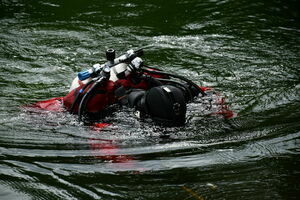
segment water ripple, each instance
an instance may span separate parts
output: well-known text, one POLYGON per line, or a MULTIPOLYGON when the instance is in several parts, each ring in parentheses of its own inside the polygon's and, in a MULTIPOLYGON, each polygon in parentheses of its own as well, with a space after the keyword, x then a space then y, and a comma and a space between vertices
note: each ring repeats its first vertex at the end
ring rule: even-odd
POLYGON ((68 1, 60 2, 49 0, 24 2, 20 0, 1 1, 0 25, 0 175, 0 199, 187 199, 195 197, 205 199, 276 199, 297 198, 300 137, 299 88, 299 14, 295 1, 250 2, 230 0, 217 1, 213 0, 202 1, 130 2, 68 1), (130 48, 144 47, 145 51, 144 61, 151 65, 157 65, 165 70, 189 77, 198 84, 215 88, 211 94, 188 105, 188 118, 184 127, 170 128, 156 126, 150 121, 137 119, 130 109, 118 109, 100 122, 113 124, 99 131, 78 122, 77 117, 64 112, 60 113, 47 112, 25 109, 24 105, 45 99, 65 95, 73 78, 77 72, 99 62, 104 62, 104 49, 115 47, 118 54, 130 48), (228 106, 238 114, 235 119, 225 119, 214 114, 219 111, 220 106, 228 106))

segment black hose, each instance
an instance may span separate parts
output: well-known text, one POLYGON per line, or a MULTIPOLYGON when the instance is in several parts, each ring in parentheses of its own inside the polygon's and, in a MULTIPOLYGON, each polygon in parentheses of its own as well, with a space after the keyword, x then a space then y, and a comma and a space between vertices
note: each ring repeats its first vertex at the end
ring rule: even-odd
POLYGON ((78 92, 75 98, 75 99, 72 104, 70 109, 70 113, 72 114, 74 113, 74 109, 75 105, 77 105, 79 101, 81 96, 82 96, 83 93, 90 84, 94 82, 94 80, 92 80, 90 81, 83 86, 78 92))
POLYGON ((168 76, 177 78, 184 81, 193 86, 203 95, 201 96, 205 96, 206 94, 199 86, 192 81, 182 76, 169 73, 161 71, 153 71, 145 69, 143 69, 143 71, 151 74, 162 75, 166 75, 168 76))
POLYGON ((139 79, 144 80, 155 86, 160 86, 163 84, 156 78, 152 77, 149 75, 143 75, 139 76, 139 79))
POLYGON ((78 112, 78 118, 80 122, 82 119, 82 115, 83 115, 86 108, 86 106, 90 98, 93 93, 94 89, 99 85, 103 83, 103 82, 107 80, 103 77, 101 77, 101 78, 95 81, 94 82, 94 83, 83 96, 79 105, 78 112))

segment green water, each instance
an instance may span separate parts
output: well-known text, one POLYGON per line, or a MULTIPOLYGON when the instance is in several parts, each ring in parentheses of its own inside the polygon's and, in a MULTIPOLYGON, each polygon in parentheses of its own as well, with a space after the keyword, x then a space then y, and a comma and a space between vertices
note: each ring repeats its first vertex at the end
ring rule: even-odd
POLYGON ((189 0, 185 1, 169 0, 135 1, 67 0, 1 0, 0 5, 0 165, 0 199, 207 199, 298 199, 300 187, 299 153, 300 147, 300 75, 299 64, 300 40, 299 3, 295 0, 248 1, 244 0, 189 0), (77 72, 105 60, 103 51, 111 46, 120 53, 132 48, 145 48, 144 60, 149 65, 159 66, 166 70, 187 76, 200 85, 211 86, 226 96, 227 105, 237 113, 237 117, 228 120, 213 116, 207 116, 204 109, 206 105, 201 99, 188 106, 188 120, 186 126, 178 128, 168 128, 156 127, 138 120, 126 109, 115 112, 107 118, 114 125, 99 133, 78 123, 75 116, 65 113, 29 113, 21 109, 23 105, 58 96, 64 96, 77 72), (117 147, 105 153, 98 148, 107 146, 117 147), (112 155, 128 161, 113 162, 112 155))

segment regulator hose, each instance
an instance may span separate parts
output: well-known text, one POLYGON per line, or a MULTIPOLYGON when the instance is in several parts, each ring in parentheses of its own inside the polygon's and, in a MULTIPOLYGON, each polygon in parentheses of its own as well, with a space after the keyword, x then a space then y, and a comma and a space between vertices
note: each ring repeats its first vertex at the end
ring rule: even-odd
POLYGON ((192 81, 182 76, 178 75, 165 72, 161 71, 153 71, 145 69, 142 69, 144 72, 152 74, 161 75, 166 75, 172 77, 177 78, 186 82, 197 89, 202 95, 203 96, 207 95, 206 94, 199 86, 192 81))
POLYGON ((70 113, 73 114, 74 114, 74 108, 76 104, 78 104, 79 101, 83 93, 89 85, 93 83, 95 81, 93 80, 90 81, 83 86, 78 92, 75 98, 75 99, 72 104, 70 109, 70 113))
POLYGON ((81 120, 86 108, 86 106, 89 100, 93 93, 95 88, 99 85, 103 83, 103 82, 107 80, 103 77, 101 77, 97 80, 92 82, 94 82, 93 84, 84 95, 81 100, 79 104, 78 113, 78 118, 80 122, 81 120))
POLYGON ((152 77, 149 75, 143 75, 139 76, 140 81, 141 80, 144 80, 155 86, 161 86, 162 84, 160 80, 159 82, 159 79, 152 77))

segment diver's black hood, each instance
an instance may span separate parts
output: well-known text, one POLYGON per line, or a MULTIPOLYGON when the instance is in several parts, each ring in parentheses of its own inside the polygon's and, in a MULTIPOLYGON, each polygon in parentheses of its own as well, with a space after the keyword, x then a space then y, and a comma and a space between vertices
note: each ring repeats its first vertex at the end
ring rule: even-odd
POLYGON ((164 86, 159 86, 151 88, 150 90, 146 92, 145 96, 142 98, 141 102, 142 106, 142 110, 152 117, 151 118, 157 122, 166 124, 171 125, 182 125, 185 123, 186 109, 186 104, 184 95, 182 90, 174 86, 170 85, 162 85, 164 86))

